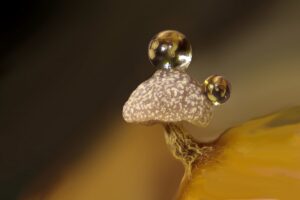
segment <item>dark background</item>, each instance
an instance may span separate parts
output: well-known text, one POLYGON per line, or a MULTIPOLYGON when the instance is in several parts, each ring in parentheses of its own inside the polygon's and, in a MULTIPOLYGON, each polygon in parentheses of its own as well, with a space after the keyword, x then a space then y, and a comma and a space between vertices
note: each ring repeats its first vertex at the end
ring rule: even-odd
MULTIPOLYGON (((176 29, 187 35, 193 46, 195 63, 203 62, 202 68, 208 68, 198 73, 197 66, 193 65, 193 74, 202 78, 214 71, 229 76, 233 82, 233 88, 237 95, 227 109, 234 107, 240 112, 231 112, 231 118, 224 122, 227 127, 245 119, 281 108, 291 106, 297 103, 299 99, 297 81, 287 83, 276 78, 289 66, 285 61, 281 69, 275 66, 273 75, 272 67, 268 67, 263 72, 261 66, 272 66, 272 64, 265 65, 267 61, 290 60, 290 57, 299 58, 299 46, 299 26, 295 26, 299 20, 296 10, 300 7, 299 3, 290 1, 281 2, 264 0, 256 1, 240 1, 236 0, 220 1, 160 1, 116 1, 26 0, 1 2, 0 11, 0 167, 0 199, 16 199, 24 189, 53 163, 58 163, 62 160, 70 162, 79 158, 94 137, 108 138, 104 131, 88 131, 96 125, 105 129, 111 120, 122 121, 121 116, 122 105, 136 85, 151 75, 154 71, 147 58, 147 46, 150 38, 159 31, 167 29, 176 29), (266 82, 271 91, 267 89, 259 92, 260 102, 242 106, 242 102, 247 102, 247 93, 239 93, 239 91, 250 91, 249 96, 253 94, 251 90, 263 90, 261 86, 266 82), (282 95, 283 103, 276 104, 278 94, 282 95), (225 61, 236 59, 239 67, 225 61), (245 50, 243 54, 239 57, 232 53, 245 50), (273 95, 273 107, 268 100, 273 95), (249 110, 264 110, 249 114, 249 110), (229 48, 231 43, 242 45, 229 48), (258 73, 258 84, 253 78, 258 73), (244 45, 243 41, 249 41, 250 46, 244 45), (263 81, 268 77, 275 82, 263 81), (265 38, 270 39, 269 43, 264 44, 265 38), (254 60, 259 60, 261 64, 255 64, 254 60), (251 80, 245 84, 247 76, 251 80), (236 85, 242 87, 244 82, 244 89, 240 89, 236 85), (269 49, 275 50, 268 55, 269 49), (285 87, 289 92, 284 94, 285 87)), ((290 64, 294 77, 284 77, 289 80, 293 80, 300 70, 290 64)))

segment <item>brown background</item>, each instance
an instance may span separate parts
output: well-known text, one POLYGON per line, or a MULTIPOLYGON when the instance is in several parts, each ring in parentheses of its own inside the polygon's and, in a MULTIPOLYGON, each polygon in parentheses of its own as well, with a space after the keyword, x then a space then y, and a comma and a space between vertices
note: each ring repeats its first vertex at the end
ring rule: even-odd
POLYGON ((129 199, 133 200, 170 199, 175 192, 182 174, 182 167, 170 157, 163 140, 162 130, 159 126, 145 127, 125 124, 121 117, 122 106, 133 89, 141 82, 149 77, 155 70, 147 60, 147 45, 151 37, 159 31, 167 29, 176 29, 186 34, 193 46, 193 60, 188 72, 195 78, 202 80, 212 74, 223 74, 233 83, 232 97, 226 105, 216 109, 214 120, 208 128, 197 130, 196 137, 204 139, 213 139, 225 129, 238 124, 245 120, 299 104, 300 46, 300 3, 296 1, 167 1, 69 1, 11 1, 1 7, 0 70, 0 199, 110 199, 129 199))

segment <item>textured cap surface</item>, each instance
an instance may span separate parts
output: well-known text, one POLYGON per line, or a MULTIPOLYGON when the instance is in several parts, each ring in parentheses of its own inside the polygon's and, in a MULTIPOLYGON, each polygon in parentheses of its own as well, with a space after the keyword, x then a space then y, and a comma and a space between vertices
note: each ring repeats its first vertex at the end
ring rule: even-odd
POLYGON ((175 122, 186 121, 196 125, 205 126, 209 123, 212 117, 212 104, 205 95, 201 86, 197 81, 192 79, 187 73, 176 70, 157 70, 152 77, 141 84, 137 88, 131 95, 123 108, 123 116, 126 122, 144 123, 167 122, 175 122))

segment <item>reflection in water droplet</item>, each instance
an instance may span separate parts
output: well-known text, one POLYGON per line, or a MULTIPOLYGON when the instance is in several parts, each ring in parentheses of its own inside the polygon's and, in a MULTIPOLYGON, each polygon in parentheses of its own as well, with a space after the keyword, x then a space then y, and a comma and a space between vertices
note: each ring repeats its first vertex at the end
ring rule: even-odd
POLYGON ((227 81, 224 77, 216 75, 213 75, 209 77, 204 81, 204 87, 206 95, 211 102, 215 105, 219 105, 224 103, 229 99, 230 95, 231 86, 229 81, 227 81))
POLYGON ((191 61, 192 57, 192 50, 191 45, 184 35, 177 31, 167 30, 169 31, 164 31, 159 33, 150 41, 149 45, 148 54, 151 64, 157 67, 164 69, 177 69, 182 70, 186 70, 191 61))

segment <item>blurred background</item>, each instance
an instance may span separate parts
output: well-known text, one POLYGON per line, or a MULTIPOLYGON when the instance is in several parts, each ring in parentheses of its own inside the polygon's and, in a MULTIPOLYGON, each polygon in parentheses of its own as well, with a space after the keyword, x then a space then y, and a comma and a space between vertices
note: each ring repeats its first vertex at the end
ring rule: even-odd
POLYGON ((95 0, 88 1, 66 0, 13 0, 1 4, 0 11, 0 137, 0 199, 94 200, 102 199, 159 200, 171 199, 176 191, 184 170, 178 161, 173 160, 164 142, 163 130, 159 125, 147 127, 123 123, 122 117, 122 106, 137 85, 151 76, 155 70, 147 60, 147 45, 152 36, 165 29, 175 29, 185 34, 193 45, 193 59, 188 71, 193 77, 201 81, 212 74, 221 74, 232 82, 232 95, 228 103, 216 109, 214 120, 209 127, 197 130, 193 135, 199 139, 211 140, 227 129, 252 118, 298 105, 300 101, 299 85, 300 65, 300 1, 277 1, 273 0, 247 1, 230 0, 226 1, 205 1, 201 0, 183 1, 163 1, 159 0, 147 1, 131 0, 127 1, 95 0))

